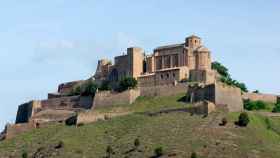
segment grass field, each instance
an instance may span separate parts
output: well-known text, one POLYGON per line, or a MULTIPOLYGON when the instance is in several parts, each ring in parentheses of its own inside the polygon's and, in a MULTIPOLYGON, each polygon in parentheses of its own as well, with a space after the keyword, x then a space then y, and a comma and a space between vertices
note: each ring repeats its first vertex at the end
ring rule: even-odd
POLYGON ((155 112, 164 109, 182 108, 190 105, 178 101, 183 95, 178 96, 150 98, 140 98, 132 105, 127 105, 95 109, 99 111, 109 111, 115 108, 122 108, 134 112, 128 115, 118 117, 105 121, 100 121, 90 124, 78 127, 73 127, 65 126, 60 124, 52 125, 47 128, 36 129, 12 139, 0 143, 0 157, 21 157, 22 153, 27 152, 29 157, 42 154, 51 154, 47 157, 70 158, 101 158, 106 156, 106 147, 111 146, 114 152, 113 158, 142 158, 154 156, 154 149, 162 146, 163 152, 165 157, 176 157, 189 158, 192 152, 196 152, 198 157, 225 158, 280 158, 280 119, 265 117, 254 112, 249 112, 250 122, 248 127, 243 128, 235 126, 234 123, 237 120, 239 113, 224 113, 220 111, 215 112, 206 117, 194 115, 184 112, 174 112, 161 114, 153 116, 146 115, 145 112, 155 112), (227 126, 218 126, 224 116, 228 121, 227 126), (140 141, 140 146, 136 150, 133 143, 137 137, 140 141), (63 146, 56 149, 58 142, 63 142, 63 146))

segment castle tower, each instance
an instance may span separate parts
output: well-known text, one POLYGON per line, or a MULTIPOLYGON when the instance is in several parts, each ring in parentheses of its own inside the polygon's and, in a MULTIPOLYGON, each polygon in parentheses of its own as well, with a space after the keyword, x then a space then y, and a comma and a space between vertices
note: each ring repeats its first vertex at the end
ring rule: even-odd
POLYGON ((194 48, 196 48, 202 45, 202 42, 200 37, 194 35, 187 37, 185 40, 185 46, 186 46, 193 49, 194 48))
POLYGON ((129 57, 130 70, 130 74, 132 78, 133 77, 137 79, 143 72, 143 68, 144 54, 144 50, 141 48, 136 47, 132 47, 127 49, 127 53, 129 57))
POLYGON ((200 70, 210 70, 211 68, 211 60, 210 51, 205 47, 202 46, 198 48, 195 52, 195 69, 200 70))

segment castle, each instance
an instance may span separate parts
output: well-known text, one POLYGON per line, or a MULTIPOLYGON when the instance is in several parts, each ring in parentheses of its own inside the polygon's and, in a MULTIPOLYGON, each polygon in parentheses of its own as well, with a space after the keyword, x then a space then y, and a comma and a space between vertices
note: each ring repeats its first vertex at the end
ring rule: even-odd
POLYGON ((49 93, 47 99, 43 100, 35 100, 19 105, 16 118, 15 124, 6 126, 6 128, 2 135, 6 138, 11 138, 23 132, 46 125, 53 122, 65 122, 71 118, 81 123, 96 121, 96 116, 85 112, 92 111, 97 107, 131 104, 140 96, 167 96, 185 93, 187 100, 195 104, 193 111, 200 113, 207 114, 219 107, 234 112, 243 110, 243 104, 242 99, 261 100, 267 102, 275 103, 280 101, 280 96, 264 94, 248 93, 242 93, 240 89, 236 87, 227 85, 219 81, 220 74, 211 68, 212 63, 210 50, 203 45, 200 37, 192 35, 186 38, 184 43, 157 47, 151 55, 146 55, 143 49, 135 47, 127 48, 127 54, 115 57, 113 63, 106 59, 99 60, 95 74, 87 80, 82 80, 63 83, 58 86, 58 91, 54 93, 49 93), (130 89, 123 92, 107 91, 96 90, 95 96, 78 94, 70 94, 76 87, 90 81, 100 85, 105 81, 110 83, 113 86, 117 86, 118 82, 125 77, 134 77, 138 82, 138 87, 135 89, 130 89))
POLYGON ((113 83, 119 80, 124 77, 129 76, 133 77, 137 79, 140 87, 152 86, 170 84, 181 81, 202 82, 206 84, 214 83, 216 74, 211 68, 211 53, 209 49, 202 45, 202 41, 200 37, 193 35, 186 38, 184 43, 162 46, 155 48, 152 55, 145 55, 144 50, 140 48, 136 47, 128 48, 126 55, 118 56, 114 58, 114 64, 110 61, 106 59, 99 60, 96 72, 94 77, 97 82, 101 82, 107 80, 113 83))

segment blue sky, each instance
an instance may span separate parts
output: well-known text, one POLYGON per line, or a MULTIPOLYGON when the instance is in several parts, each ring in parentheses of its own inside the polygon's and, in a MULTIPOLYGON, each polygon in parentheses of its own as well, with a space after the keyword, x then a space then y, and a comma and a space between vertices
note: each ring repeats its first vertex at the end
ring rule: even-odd
POLYGON ((233 1, 215 0, 204 1, 175 0, 170 1, 150 0, 133 1, 125 0, 106 0, 102 1, 92 0, 24 0, 12 0, 6 1, 0 0, 0 80, 0 129, 8 122, 14 122, 18 104, 34 99, 43 99, 47 97, 47 93, 56 91, 58 83, 86 78, 92 75, 95 71, 98 58, 106 57, 110 58, 123 52, 130 46, 139 46, 150 52, 157 46, 182 42, 187 35, 195 34, 203 38, 204 43, 212 52, 212 57, 221 62, 229 68, 233 78, 245 82, 251 90, 257 89, 262 92, 280 94, 280 75, 279 71, 280 65, 280 9, 280 2, 276 0, 237 0, 233 1))

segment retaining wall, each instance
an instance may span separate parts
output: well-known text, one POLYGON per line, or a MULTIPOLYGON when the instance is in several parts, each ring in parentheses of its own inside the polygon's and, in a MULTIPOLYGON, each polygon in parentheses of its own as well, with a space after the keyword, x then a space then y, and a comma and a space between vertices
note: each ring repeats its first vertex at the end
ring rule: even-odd
POLYGON ((128 90, 120 93, 116 92, 106 91, 101 91, 96 93, 94 99, 93 107, 108 106, 117 105, 130 104, 134 102, 139 95, 140 97, 140 90, 138 89, 134 89, 132 90, 128 90))
POLYGON ((179 83, 175 85, 173 84, 166 85, 162 85, 147 87, 139 87, 140 91, 140 95, 143 96, 153 97, 154 96, 170 96, 182 93, 186 93, 188 89, 188 88, 187 84, 183 83, 179 83))
POLYGON ((243 99, 249 99, 253 101, 258 101, 258 100, 271 103, 276 103, 277 101, 277 95, 270 94, 254 93, 245 93, 242 95, 243 99))

